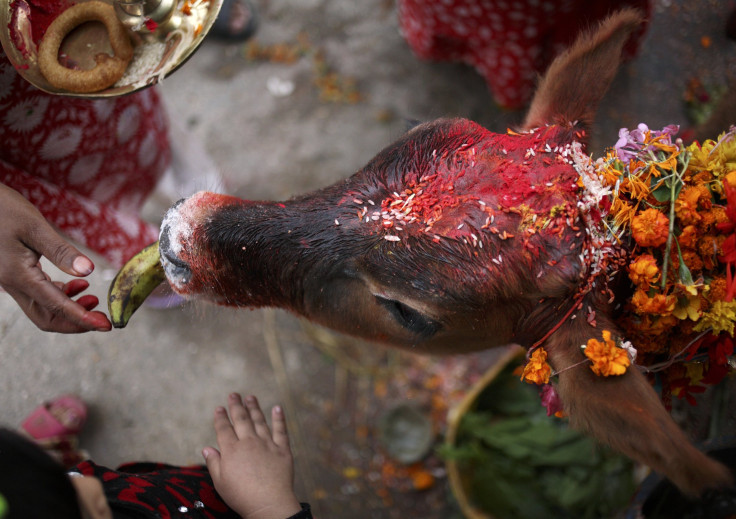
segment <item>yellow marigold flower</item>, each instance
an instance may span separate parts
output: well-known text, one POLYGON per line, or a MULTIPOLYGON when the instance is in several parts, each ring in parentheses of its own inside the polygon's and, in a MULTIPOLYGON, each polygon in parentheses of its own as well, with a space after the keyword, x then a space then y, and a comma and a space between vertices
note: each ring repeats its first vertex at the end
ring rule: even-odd
POLYGON ((718 137, 718 141, 707 140, 699 147, 696 142, 687 147, 687 151, 691 153, 691 157, 689 167, 696 171, 705 170, 710 171, 716 178, 723 178, 730 172, 736 170, 736 139, 727 137, 725 132, 718 137))
POLYGON ((592 361, 591 369, 595 374, 603 376, 617 375, 621 375, 625 373, 626 369, 630 364, 629 356, 626 350, 617 346, 612 338, 610 330, 602 330, 603 341, 599 341, 595 338, 589 339, 584 350, 585 356, 592 361))
POLYGON ((719 301, 714 302, 709 311, 704 313, 694 328, 694 331, 700 332, 712 328, 712 333, 716 335, 724 331, 729 333, 733 338, 734 332, 734 322, 736 319, 736 301, 727 302, 719 301))
POLYGON ((669 218, 655 208, 649 208, 635 216, 632 221, 632 235, 637 244, 643 247, 658 247, 666 243, 669 232, 669 218))
POLYGON ((551 373, 551 366, 546 362, 547 354, 543 348, 537 347, 533 352, 529 360, 525 366, 520 379, 529 383, 540 384, 548 384, 551 373))
POLYGON ((629 279, 637 286, 646 289, 657 283, 661 275, 660 270, 654 257, 649 254, 645 254, 638 257, 634 262, 629 265, 629 279))
POLYGON ((725 176, 730 172, 736 170, 736 140, 733 136, 727 137, 725 132, 718 136, 718 145, 711 157, 712 161, 720 165, 720 176, 725 176))
POLYGON ((697 321, 701 315, 701 299, 699 295, 695 295, 687 294, 677 299, 677 303, 672 313, 677 319, 684 320, 689 318, 693 321, 697 321))
POLYGON ((663 316, 671 314, 675 307, 676 299, 673 295, 657 294, 650 298, 646 291, 639 288, 635 292, 631 299, 632 304, 636 313, 643 314, 659 315, 663 316))

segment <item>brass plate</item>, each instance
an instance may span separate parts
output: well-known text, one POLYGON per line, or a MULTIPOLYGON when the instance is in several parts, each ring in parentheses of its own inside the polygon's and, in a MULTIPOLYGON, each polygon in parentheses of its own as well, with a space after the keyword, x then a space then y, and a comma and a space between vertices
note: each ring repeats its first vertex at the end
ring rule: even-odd
MULTIPOLYGON (((211 28, 220 10, 223 0, 190 0, 191 15, 182 15, 179 29, 168 34, 164 42, 136 42, 134 55, 123 78, 111 87, 94 93, 77 93, 57 88, 49 84, 39 70, 37 58, 37 47, 32 38, 34 5, 47 5, 56 3, 43 0, 0 0, 0 42, 11 63, 22 77, 38 88, 48 93, 76 97, 103 98, 128 94, 155 84, 171 74, 187 60, 199 46, 211 28), (197 32, 197 26, 202 28, 197 32)), ((81 25, 70 33, 63 42, 61 51, 82 68, 90 68, 94 63, 94 56, 101 52, 111 53, 109 39, 103 25, 97 22, 89 22, 81 25)), ((177 3, 177 16, 184 4, 182 0, 177 3)), ((114 0, 101 0, 112 5, 114 0)), ((83 3, 71 1, 68 5, 83 3)))

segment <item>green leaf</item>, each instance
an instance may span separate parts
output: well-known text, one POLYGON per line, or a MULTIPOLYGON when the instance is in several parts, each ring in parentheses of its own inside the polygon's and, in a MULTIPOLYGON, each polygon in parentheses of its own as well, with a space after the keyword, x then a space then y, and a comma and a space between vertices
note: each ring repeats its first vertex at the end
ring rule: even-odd
POLYGON ((678 271, 680 281, 684 286, 693 285, 694 283, 691 273, 684 261, 679 244, 675 241, 677 243, 678 247, 679 268, 678 271))
POLYGON ((666 202, 676 200, 683 186, 682 180, 678 177, 671 176, 664 179, 659 179, 652 177, 650 185, 651 192, 655 199, 660 202, 666 202), (674 190, 674 194, 673 191, 673 182, 675 183, 674 190), (659 186, 655 188, 659 184, 659 186))
POLYGON ((479 396, 475 410, 464 415, 459 426, 457 447, 441 449, 442 453, 462 460, 462 470, 472 478, 472 500, 482 509, 498 518, 532 519, 596 519, 612 517, 626 505, 634 490, 631 462, 623 457, 597 445, 593 440, 569 428, 565 421, 548 417, 540 402, 537 388, 519 381, 512 371, 519 363, 511 363, 479 396), (498 413, 499 409, 507 410, 509 414, 498 413))

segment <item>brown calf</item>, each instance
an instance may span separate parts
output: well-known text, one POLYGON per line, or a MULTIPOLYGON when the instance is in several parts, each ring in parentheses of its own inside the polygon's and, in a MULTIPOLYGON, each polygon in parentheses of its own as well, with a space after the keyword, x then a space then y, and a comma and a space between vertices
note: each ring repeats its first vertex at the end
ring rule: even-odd
POLYGON ((557 389, 573 424, 667 476, 682 490, 695 496, 710 488, 731 485, 729 470, 697 451, 673 421, 642 374, 635 368, 618 377, 599 377, 585 367, 563 370, 585 359, 579 347, 598 330, 607 329, 619 336, 607 293, 587 289, 592 275, 580 256, 591 247, 577 211, 579 174, 570 161, 573 142, 585 143, 585 133, 617 69, 623 44, 642 21, 636 11, 624 10, 612 16, 555 60, 542 80, 522 130, 506 135, 495 134, 466 119, 442 119, 417 127, 384 150, 353 176, 328 188, 284 202, 258 202, 202 192, 173 206, 162 225, 161 253, 169 281, 180 294, 225 305, 281 307, 336 330, 419 352, 458 353, 514 343, 529 347, 543 340, 552 368, 561 372, 557 389), (584 317, 594 310, 596 324, 584 317))

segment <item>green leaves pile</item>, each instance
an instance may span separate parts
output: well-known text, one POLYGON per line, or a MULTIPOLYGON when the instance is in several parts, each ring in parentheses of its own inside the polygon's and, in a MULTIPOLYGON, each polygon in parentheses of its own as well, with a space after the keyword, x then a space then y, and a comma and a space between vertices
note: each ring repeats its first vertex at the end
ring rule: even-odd
POLYGON ((545 408, 541 404, 536 387, 519 383, 518 377, 511 373, 517 364, 512 362, 480 395, 475 411, 467 413, 461 421, 456 446, 442 446, 441 453, 444 457, 456 459, 462 472, 471 475, 469 493, 474 505, 499 519, 546 519, 573 518, 577 519, 610 518, 627 505, 635 489, 632 463, 627 459, 599 445, 592 439, 568 428, 566 420, 547 416, 545 408))

